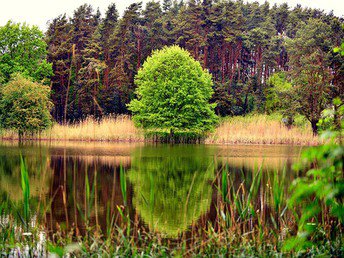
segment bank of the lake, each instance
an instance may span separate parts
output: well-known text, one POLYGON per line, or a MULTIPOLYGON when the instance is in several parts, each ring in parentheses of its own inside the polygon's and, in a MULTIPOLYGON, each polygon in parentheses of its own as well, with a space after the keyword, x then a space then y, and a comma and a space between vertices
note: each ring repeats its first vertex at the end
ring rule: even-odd
MULTIPOLYGON (((310 125, 299 117, 294 127, 288 128, 283 124, 281 116, 275 115, 250 115, 243 117, 230 117, 222 119, 216 129, 205 140, 205 144, 277 144, 300 145, 316 145, 321 142, 319 138, 313 136, 310 125)), ((39 135, 34 136, 30 135, 23 137, 27 139, 53 141, 98 141, 121 142, 145 142, 144 132, 134 126, 133 122, 129 116, 106 117, 100 121, 90 118, 76 124, 61 125, 56 123, 49 129, 44 131, 39 135)), ((0 133, 1 138, 7 140, 15 140, 19 138, 15 131, 5 130, 0 133)))

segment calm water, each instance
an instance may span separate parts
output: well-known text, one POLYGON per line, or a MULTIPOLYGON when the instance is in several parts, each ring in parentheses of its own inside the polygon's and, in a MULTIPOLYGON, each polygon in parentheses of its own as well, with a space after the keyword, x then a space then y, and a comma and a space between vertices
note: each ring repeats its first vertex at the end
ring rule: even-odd
POLYGON ((282 146, 252 146, 156 145, 131 144, 87 143, 43 143, 25 144, 19 147, 16 143, 0 142, 0 201, 11 203, 20 210, 23 202, 21 189, 20 154, 24 157, 29 171, 31 195, 30 207, 32 216, 38 217, 41 224, 52 233, 58 230, 73 229, 79 234, 85 233, 85 222, 89 221, 90 226, 99 226, 105 233, 111 223, 121 225, 120 209, 128 209, 133 226, 146 231, 157 232, 169 238, 177 238, 181 233, 186 232, 192 227, 201 227, 216 220, 216 204, 220 196, 220 179, 219 174, 225 167, 229 172, 230 182, 235 190, 251 184, 257 169, 264 170, 257 200, 257 206, 268 205, 262 201, 262 197, 271 185, 271 179, 274 174, 285 169, 286 173, 284 190, 286 194, 291 181, 297 176, 291 169, 292 163, 298 159, 302 147, 282 146))

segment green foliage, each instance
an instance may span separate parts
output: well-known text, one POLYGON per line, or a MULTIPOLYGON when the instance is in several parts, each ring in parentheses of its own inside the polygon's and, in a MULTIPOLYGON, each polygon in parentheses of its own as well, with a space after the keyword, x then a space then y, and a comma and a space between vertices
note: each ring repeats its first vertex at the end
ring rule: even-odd
POLYGON ((50 109, 52 104, 49 98, 50 94, 50 90, 49 87, 33 82, 20 75, 15 75, 10 82, 1 88, 0 111, 0 126, 6 129, 17 130, 20 138, 25 133, 37 133, 50 126, 52 122, 51 121, 50 109))
POLYGON ((344 55, 344 42, 343 42, 340 47, 338 47, 334 48, 334 52, 337 53, 339 53, 340 52, 343 57, 344 55))
POLYGON ((172 132, 185 131, 189 131, 197 133, 201 133, 212 130, 217 120, 217 118, 213 110, 215 105, 208 103, 213 93, 211 76, 207 71, 203 70, 199 62, 195 61, 188 52, 176 46, 166 47, 161 50, 155 52, 147 60, 139 71, 135 81, 138 86, 136 93, 138 98, 134 100, 129 104, 129 109, 133 112, 136 125, 147 129, 164 130, 172 132))
POLYGON ((265 108, 268 113, 285 109, 288 105, 291 99, 292 91, 292 86, 290 82, 288 82, 286 73, 284 72, 279 72, 274 74, 269 78, 268 83, 269 86, 266 90, 266 106, 265 108))
MULTIPOLYGON (((334 53, 340 53, 341 56, 344 56, 344 41, 342 41, 341 45, 337 47, 334 48, 334 53)), ((344 30, 344 26, 342 23, 342 30, 344 30)))
POLYGON ((294 39, 290 39, 287 43, 287 48, 289 52, 290 56, 289 64, 291 68, 290 73, 294 91, 293 97, 294 101, 289 104, 292 106, 298 103, 298 112, 306 117, 312 124, 313 133, 316 135, 318 132, 317 124, 321 116, 321 112, 325 109, 327 104, 330 104, 330 98, 329 94, 331 86, 332 75, 329 66, 332 44, 330 34, 330 26, 320 20, 311 19, 306 23, 302 24, 300 29, 298 30, 294 39))
MULTIPOLYGON (((337 127, 333 127, 328 131, 324 132, 321 136, 330 141, 324 145, 311 148, 303 152, 302 157, 303 161, 294 167, 299 171, 307 170, 306 176, 298 179, 294 180, 292 187, 293 191, 291 198, 289 200, 289 206, 293 209, 301 206, 302 211, 298 221, 298 231, 297 236, 290 238, 285 244, 285 249, 289 250, 293 249, 298 250, 302 250, 326 242, 329 237, 331 241, 339 237, 344 221, 344 146, 342 140, 343 121, 338 131, 332 131, 337 127), (331 225, 333 233, 329 236, 324 233, 324 229, 325 225, 331 225), (329 216, 325 215, 327 210, 329 210, 329 216)), ((341 106, 337 113, 341 118, 344 113, 344 106, 341 106)), ((333 114, 332 110, 328 110, 327 114, 333 114)), ((337 100, 334 102, 341 102, 337 100)))
POLYGON ((296 116, 299 104, 295 99, 295 90, 292 86, 292 84, 288 81, 286 72, 279 72, 274 74, 269 78, 268 83, 268 87, 265 93, 266 97, 265 110, 267 113, 276 112, 281 112, 284 118, 283 119, 284 124, 289 127, 294 124, 294 117, 296 116))
POLYGON ((24 24, 14 23, 10 21, 4 26, 0 26, 0 81, 7 82, 13 73, 21 73, 26 76, 29 76, 38 82, 44 81, 47 78, 53 75, 52 65, 45 60, 47 52, 47 45, 44 40, 44 34, 35 26, 31 27, 24 24))
MULTIPOLYGON (((276 72, 293 70, 298 66, 303 73, 307 70, 312 74, 317 75, 312 65, 307 64, 310 59, 302 57, 299 50, 309 48, 311 53, 315 53, 312 58, 317 59, 318 52, 328 52, 323 45, 339 45, 344 35, 340 18, 322 11, 298 6, 291 8, 286 4, 270 6, 268 2, 263 3, 226 0, 216 1, 211 0, 183 1, 166 0, 164 1, 148 1, 146 5, 135 3, 128 6, 120 18, 115 4, 111 4, 105 14, 104 19, 99 19, 100 14, 87 4, 79 7, 71 18, 65 15, 52 19, 47 32, 48 60, 53 63, 54 75, 52 81, 53 101, 55 105, 53 116, 58 122, 76 121, 81 120, 90 115, 98 117, 116 113, 128 113, 127 105, 134 98, 135 84, 135 77, 146 58, 155 50, 176 44, 187 51, 211 74, 214 81, 214 94, 212 102, 217 104, 216 115, 243 115, 253 112, 266 112, 265 104, 269 78, 276 72), (289 39, 301 42, 300 47, 296 47, 296 52, 285 46, 289 39), (312 25, 315 21, 321 25, 316 31, 312 29, 305 33, 305 26, 312 25), (321 47, 319 51, 311 46, 314 42, 321 47), (293 60, 300 61, 301 65, 294 65, 293 60)), ((333 77, 330 84, 324 83, 325 92, 330 95, 325 97, 331 99, 343 95, 341 84, 344 71, 343 58, 331 51, 331 55, 327 56, 322 63, 324 74, 330 70, 333 77)), ((300 111, 309 109, 303 97, 306 93, 313 92, 313 88, 319 88, 321 84, 310 86, 294 96, 300 96, 298 106, 307 107, 300 111)), ((315 118, 314 127, 321 112, 314 109, 315 118)), ((300 77, 295 73, 295 79, 300 77)))
POLYGON ((325 109, 322 113, 322 119, 319 121, 318 126, 320 130, 326 134, 329 134, 333 136, 339 133, 341 129, 344 125, 343 115, 344 113, 344 106, 342 102, 339 98, 335 98, 333 101, 333 106, 329 109, 325 109))

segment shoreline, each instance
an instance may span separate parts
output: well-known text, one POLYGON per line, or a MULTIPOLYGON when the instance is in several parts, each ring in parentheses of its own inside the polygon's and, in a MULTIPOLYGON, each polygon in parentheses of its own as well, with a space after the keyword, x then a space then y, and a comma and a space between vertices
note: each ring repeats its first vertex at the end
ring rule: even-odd
MULTIPOLYGON (((124 144, 132 144, 136 143, 159 144, 186 145, 190 144, 201 145, 214 145, 225 146, 230 145, 237 146, 235 145, 248 146, 308 146, 306 147, 317 146, 321 143, 315 144, 308 144, 284 142, 278 142, 274 143, 268 142, 267 143, 261 142, 247 142, 243 141, 229 142, 215 142, 207 141, 207 138, 204 142, 198 143, 163 143, 151 140, 138 140, 134 139, 132 140, 128 139, 108 140, 102 140, 92 139, 88 140, 80 139, 57 139, 51 138, 53 139, 43 138, 24 138, 21 142, 39 142, 52 143, 56 142, 83 143, 101 143, 124 144)), ((19 138, 0 138, 0 142, 19 142, 19 138)))
MULTIPOLYGON (((306 146, 316 146, 324 142, 318 137, 314 137, 310 127, 307 123, 296 125, 289 129, 282 123, 278 116, 274 115, 253 115, 244 117, 229 117, 222 120, 218 125, 201 143, 207 145, 211 144, 222 145, 283 145, 306 146)), ((69 124, 65 125, 55 124, 51 128, 44 131, 37 135, 28 135, 23 137, 23 141, 38 141, 51 142, 55 141, 76 142, 98 142, 121 143, 158 143, 153 139, 145 138, 144 131, 135 127, 134 123, 129 116, 119 116, 117 117, 108 117, 99 121, 89 118, 77 124, 69 124)), ((0 141, 19 141, 17 133, 10 130, 4 130, 0 132, 0 141)))

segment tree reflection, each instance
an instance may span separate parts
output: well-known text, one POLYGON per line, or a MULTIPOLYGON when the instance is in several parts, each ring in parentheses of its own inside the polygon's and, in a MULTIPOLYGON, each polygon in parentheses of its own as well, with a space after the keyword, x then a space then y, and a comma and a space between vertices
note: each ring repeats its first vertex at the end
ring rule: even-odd
POLYGON ((31 211, 30 214, 31 217, 37 215, 40 211, 38 210, 39 204, 49 192, 49 183, 51 180, 50 160, 47 148, 36 148, 34 153, 28 152, 25 146, 17 147, 5 147, 1 146, 0 151, 0 215, 12 214, 18 220, 23 219, 23 210, 24 200, 21 185, 21 179, 20 156, 21 154, 25 161, 29 176, 30 193, 29 206, 31 211))
POLYGON ((212 187, 211 182, 214 177, 214 161, 213 154, 214 150, 200 146, 194 146, 152 147, 150 146, 137 149, 132 155, 132 166, 128 176, 134 188, 133 203, 134 207, 141 217, 151 230, 165 234, 169 237, 176 237, 199 219, 204 214, 209 210, 212 198, 212 187))

